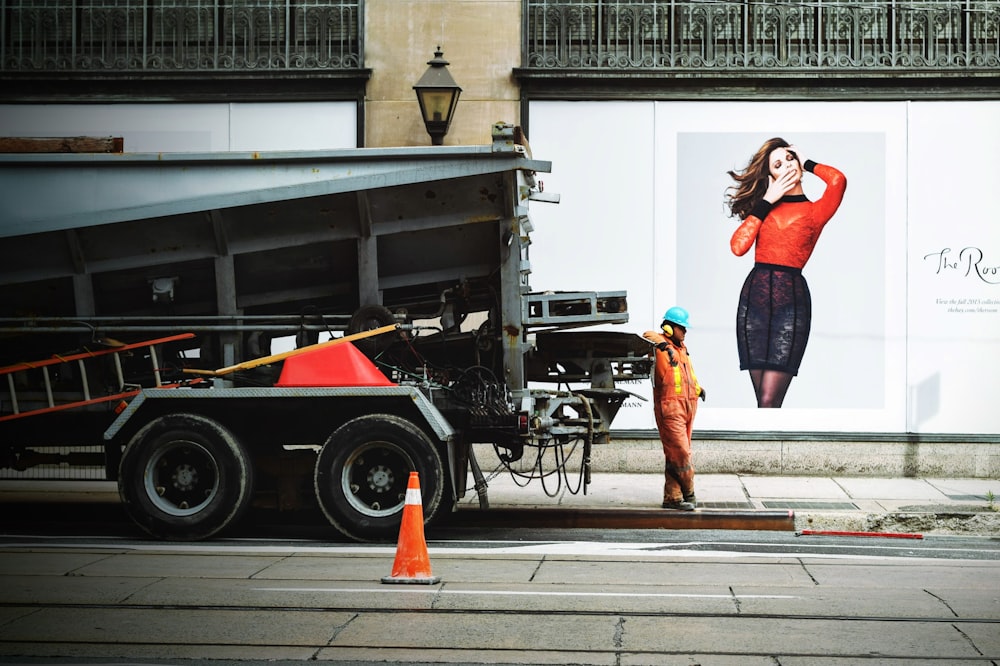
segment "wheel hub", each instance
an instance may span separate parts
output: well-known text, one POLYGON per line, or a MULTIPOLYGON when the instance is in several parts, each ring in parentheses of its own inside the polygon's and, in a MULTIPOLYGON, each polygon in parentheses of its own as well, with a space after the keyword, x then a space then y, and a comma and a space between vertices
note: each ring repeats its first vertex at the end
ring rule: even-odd
POLYGON ((198 471, 189 464, 182 464, 177 467, 172 476, 173 484, 176 489, 183 491, 189 491, 197 485, 198 477, 198 471))
POLYGON ((146 495, 158 510, 172 516, 184 516, 196 513, 208 505, 219 490, 218 470, 213 456, 205 447, 195 442, 179 440, 162 447, 151 455, 146 466, 145 481, 146 495))
POLYGON ((370 470, 367 477, 369 488, 377 493, 383 493, 393 485, 395 477, 390 469, 382 465, 378 465, 370 470))

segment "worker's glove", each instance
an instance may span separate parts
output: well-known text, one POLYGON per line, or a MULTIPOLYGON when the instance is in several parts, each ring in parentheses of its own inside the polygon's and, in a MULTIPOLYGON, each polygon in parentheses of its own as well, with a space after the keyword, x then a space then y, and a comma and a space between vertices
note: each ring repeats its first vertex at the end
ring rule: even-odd
POLYGON ((705 389, 701 387, 699 396, 703 402, 706 401, 706 396, 707 394, 705 389))
POLYGON ((660 351, 667 351, 668 347, 668 343, 666 342, 661 342, 657 344, 656 343, 656 348, 660 351))

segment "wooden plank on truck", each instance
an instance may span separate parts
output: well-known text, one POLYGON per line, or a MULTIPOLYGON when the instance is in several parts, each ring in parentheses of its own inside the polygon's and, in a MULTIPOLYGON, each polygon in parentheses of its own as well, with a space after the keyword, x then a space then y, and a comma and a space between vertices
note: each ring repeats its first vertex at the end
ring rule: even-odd
POLYGON ((223 376, 237 371, 246 370, 273 363, 283 360, 289 357, 321 348, 378 335, 399 329, 398 323, 385 326, 333 339, 320 343, 268 356, 250 360, 239 364, 215 370, 209 370, 190 368, 183 369, 183 373, 211 376, 223 376))

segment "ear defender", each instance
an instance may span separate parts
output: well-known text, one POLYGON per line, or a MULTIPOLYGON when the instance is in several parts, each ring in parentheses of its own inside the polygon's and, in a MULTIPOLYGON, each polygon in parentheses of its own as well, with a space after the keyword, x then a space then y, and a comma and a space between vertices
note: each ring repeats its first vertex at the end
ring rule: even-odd
POLYGON ((673 328, 670 324, 664 323, 661 327, 662 330, 668 337, 673 336, 673 328))

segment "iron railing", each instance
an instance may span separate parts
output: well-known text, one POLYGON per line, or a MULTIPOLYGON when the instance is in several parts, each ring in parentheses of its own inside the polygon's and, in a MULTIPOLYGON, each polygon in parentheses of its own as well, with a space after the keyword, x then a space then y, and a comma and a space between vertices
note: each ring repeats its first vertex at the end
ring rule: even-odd
POLYGON ((526 69, 653 70, 735 73, 759 70, 775 73, 798 70, 816 73, 850 72, 883 76, 904 71, 1000 74, 1000 0, 524 0, 523 64, 526 69))
POLYGON ((73 72, 77 73, 130 72, 254 71, 263 72, 362 68, 363 58, 362 0, 0 0, 0 70, 11 72, 73 72))

